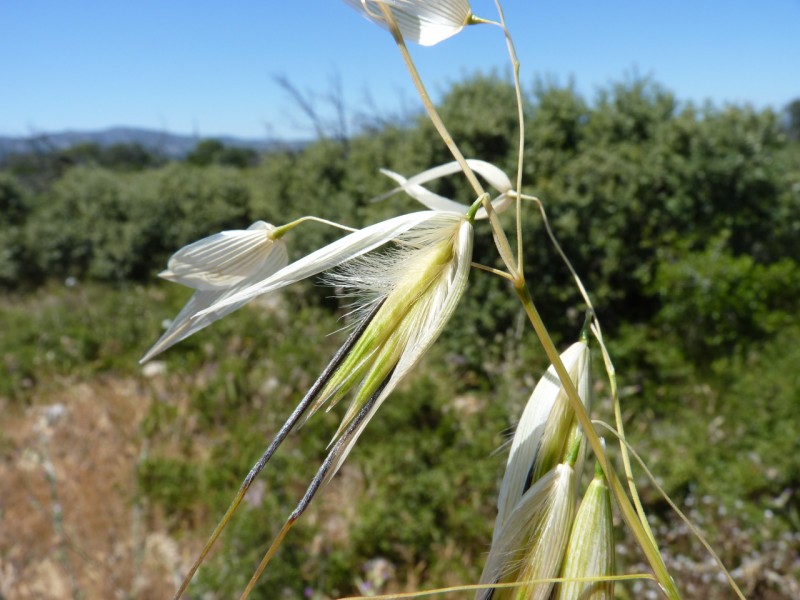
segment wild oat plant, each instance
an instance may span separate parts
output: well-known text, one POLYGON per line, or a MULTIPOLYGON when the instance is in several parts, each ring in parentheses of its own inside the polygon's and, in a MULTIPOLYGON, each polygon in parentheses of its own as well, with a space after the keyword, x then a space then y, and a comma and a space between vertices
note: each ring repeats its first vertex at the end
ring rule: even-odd
MULTIPOLYGON (((438 338, 464 293, 472 268, 482 269, 508 280, 551 364, 532 392, 511 442, 506 471, 499 491, 495 529, 481 579, 446 591, 463 591, 480 600, 523 599, 613 599, 615 582, 650 578, 668 599, 680 598, 679 585, 669 574, 638 498, 631 470, 630 451, 624 437, 613 368, 591 300, 550 229, 542 201, 521 192, 524 129, 518 60, 499 2, 495 21, 474 16, 467 0, 345 0, 363 17, 387 30, 398 47, 430 119, 455 160, 410 177, 389 171, 382 171, 398 185, 384 196, 401 192, 422 203, 428 210, 404 214, 358 230, 310 216, 279 226, 258 221, 244 230, 222 232, 186 246, 173 255, 161 277, 197 290, 143 360, 147 360, 261 295, 272 293, 301 280, 322 274, 323 281, 352 299, 349 336, 244 479, 241 488, 175 594, 179 598, 253 483, 294 427, 324 406, 330 408, 347 397, 350 401, 325 458, 303 496, 272 543, 241 596, 245 599, 293 526, 316 496, 335 476, 370 420, 438 338), (497 27, 505 42, 513 70, 518 102, 519 142, 516 185, 503 171, 477 157, 465 159, 435 109, 406 46, 407 41, 430 47, 475 25, 497 27), (531 207, 541 215, 553 246, 555 258, 567 263, 588 316, 577 341, 559 355, 532 299, 524 274, 522 211, 531 207), (590 345, 596 345, 603 357, 615 409, 614 426, 591 420, 590 345), (650 573, 616 573, 613 510, 637 542, 651 569, 650 573), (292 235, 312 220, 343 230, 339 240, 290 262, 292 235), (440 177, 464 175, 475 195, 470 207, 431 192, 425 184, 440 177), (491 234, 503 268, 498 269, 472 262, 474 236, 491 234), (623 472, 620 476, 597 429, 618 446, 623 472), (499 215, 512 208, 516 246, 511 244, 499 215), (594 478, 583 488, 582 473, 587 457, 594 466, 594 478)), ((744 597, 721 563, 733 592, 744 597)), ((447 590, 426 590, 413 595, 424 595, 447 590)))

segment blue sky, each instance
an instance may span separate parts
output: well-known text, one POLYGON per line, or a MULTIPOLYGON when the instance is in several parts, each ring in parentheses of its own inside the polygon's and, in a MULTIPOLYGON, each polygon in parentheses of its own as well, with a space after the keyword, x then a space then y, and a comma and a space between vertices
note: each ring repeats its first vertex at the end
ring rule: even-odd
MULTIPOLYGON (((0 0, 0 136, 127 125, 205 136, 231 134, 246 137, 306 137, 309 133, 306 120, 273 78, 284 74, 301 90, 323 94, 330 91, 332 78, 341 80, 345 103, 352 112, 372 111, 368 96, 378 111, 415 110, 419 104, 391 38, 338 0, 229 0, 223 3, 200 0, 0 0)), ((507 0, 503 7, 521 59, 523 84, 530 86, 538 76, 564 83, 571 81, 590 99, 598 88, 636 73, 651 76, 683 100, 743 103, 779 108, 800 95, 800 0, 674 0, 670 1, 624 0, 507 0)), ((497 27, 473 27, 433 48, 411 48, 433 95, 472 72, 508 68, 505 46, 497 27)), ((475 14, 495 18, 492 1, 472 0, 475 14)))

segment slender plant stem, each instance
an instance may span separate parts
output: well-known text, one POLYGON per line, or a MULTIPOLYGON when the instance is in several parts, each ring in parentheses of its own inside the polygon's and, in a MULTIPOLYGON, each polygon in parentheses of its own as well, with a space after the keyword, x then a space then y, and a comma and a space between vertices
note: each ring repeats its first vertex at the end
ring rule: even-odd
POLYGON ((475 268, 488 272, 513 282, 511 275, 503 271, 476 262, 472 262, 471 265, 475 268))
POLYGON ((389 8, 382 3, 379 6, 389 30, 393 37, 420 97, 435 128, 464 172, 476 195, 479 196, 485 192, 483 188, 444 124, 435 107, 422 81, 400 31, 389 8))
POLYGON ((518 197, 524 200, 529 200, 537 205, 541 214, 545 230, 556 251, 568 269, 583 299, 593 316, 592 330, 602 353, 611 392, 611 399, 614 405, 614 417, 620 437, 620 454, 622 458, 622 464, 628 483, 629 490, 643 527, 654 546, 658 546, 645 514, 633 476, 633 472, 627 446, 622 442, 625 438, 625 429, 622 420, 622 411, 619 401, 619 392, 617 386, 617 373, 603 338, 603 333, 598 316, 588 292, 577 272, 558 241, 545 211, 544 203, 535 196, 528 196, 519 193, 518 197))
POLYGON ((508 270, 515 279, 519 272, 509 242, 491 202, 489 195, 485 193, 484 189, 451 136, 434 105, 422 81, 400 31, 395 22, 390 9, 380 2, 380 10, 399 50, 425 108, 432 123, 455 159, 460 165, 477 197, 483 197, 483 206, 486 211, 492 230, 493 236, 500 255, 508 270))
POLYGON ((524 580, 506 583, 484 584, 460 585, 415 592, 398 593, 363 596, 347 596, 338 600, 396 600, 418 598, 439 595, 450 594, 454 592, 490 590, 511 590, 524 586, 536 584, 583 582, 587 583, 613 581, 656 580, 649 574, 627 574, 621 575, 594 577, 585 577, 565 578, 559 577, 524 580))
POLYGON ((620 446, 623 465, 632 499, 638 513, 644 529, 650 539, 652 544, 657 547, 657 543, 648 522, 635 484, 625 435, 615 369, 604 341, 599 323, 595 318, 592 330, 600 345, 610 385, 611 396, 614 408, 614 414, 620 446))
POLYGON ((601 441, 595 430, 575 387, 535 306, 526 284, 522 281, 521 285, 515 284, 515 291, 545 351, 559 378, 572 407, 588 441, 608 481, 624 519, 645 555, 665 595, 671 600, 680 600, 680 594, 667 570, 660 553, 644 529, 618 477, 608 461, 601 441))
POLYGON ((271 237, 274 239, 278 239, 299 225, 309 221, 323 224, 349 232, 355 232, 356 229, 325 219, 313 216, 305 216, 291 222, 276 228, 272 231, 271 237))
POLYGON ((623 419, 622 419, 615 368, 605 344, 599 320, 590 297, 581 279, 563 250, 551 227, 543 202, 538 197, 518 194, 518 198, 533 201, 539 209, 547 233, 555 249, 570 272, 583 299, 593 316, 593 323, 591 328, 600 346, 609 382, 617 429, 620 439, 620 450, 624 471, 627 479, 629 491, 643 527, 653 545, 658 547, 653 535, 636 488, 627 447, 623 442, 625 439, 623 419))
POLYGON ((500 18, 500 25, 503 30, 513 71, 518 116, 519 130, 518 153, 516 184, 517 195, 516 200, 517 269, 520 273, 524 271, 523 256, 522 215, 520 192, 522 188, 522 180, 524 157, 525 133, 524 108, 520 79, 520 64, 511 35, 506 23, 503 10, 500 1, 496 0, 495 4, 500 18))
POLYGON ((253 574, 246 587, 240 596, 240 600, 246 600, 254 588, 264 570, 280 547, 283 540, 298 519, 290 517, 284 524, 276 536, 253 574))

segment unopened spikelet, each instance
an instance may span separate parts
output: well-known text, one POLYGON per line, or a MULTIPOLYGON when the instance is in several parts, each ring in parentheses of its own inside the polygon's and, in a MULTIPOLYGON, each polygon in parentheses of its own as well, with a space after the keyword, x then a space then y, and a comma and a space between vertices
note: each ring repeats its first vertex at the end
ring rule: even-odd
MULTIPOLYGON (((494 535, 495 539, 508 517, 524 493, 545 473, 563 461, 578 432, 576 421, 563 388, 552 364, 538 382, 523 412, 513 438, 508 460, 498 499, 498 512, 494 535)), ((588 409, 590 402, 590 391, 589 348, 584 340, 573 344, 561 355, 561 359, 579 393, 580 398, 588 409)), ((580 474, 582 467, 583 446, 581 442, 576 461, 576 471, 580 474)))
MULTIPOLYGON (((552 365, 537 384, 516 430, 498 501, 498 513, 490 553, 481 578, 481 584, 517 584, 513 587, 482 590, 475 596, 479 600, 495 600, 525 598, 547 600, 554 584, 541 581, 557 577, 561 567, 574 514, 576 489, 582 461, 583 437, 552 365)), ((584 403, 589 401, 589 351, 585 340, 574 344, 560 356, 584 403)))
POLYGON ((557 584, 553 600, 612 600, 614 596, 614 581, 601 581, 601 577, 613 576, 615 567, 615 552, 611 500, 608 486, 602 470, 597 466, 595 472, 595 476, 586 491, 575 519, 566 552, 561 574, 561 578, 573 580, 562 584, 557 584), (595 582, 578 580, 596 578, 595 582))
POLYGON ((500 531, 496 534, 479 583, 489 585, 498 584, 518 584, 512 587, 483 589, 477 592, 475 600, 511 600, 522 598, 529 600, 547 600, 554 585, 539 580, 557 577, 563 558, 574 513, 575 501, 575 472, 571 465, 562 463, 546 473, 527 491, 511 513, 500 531))
POLYGON ((317 273, 328 271, 326 278, 332 285, 345 288, 348 294, 357 298, 354 333, 287 423, 290 430, 308 407, 311 414, 324 404, 332 406, 351 391, 352 401, 333 440, 340 443, 334 452, 335 460, 325 469, 325 484, 336 473, 365 426, 389 394, 408 373, 438 337, 459 301, 466 287, 471 264, 473 241, 473 226, 469 216, 449 212, 427 211, 398 217, 353 233, 291 264, 263 280, 254 283, 198 313, 194 318, 203 318, 206 313, 223 310, 317 273), (396 242, 394 250, 369 254, 371 250, 389 241, 396 242))

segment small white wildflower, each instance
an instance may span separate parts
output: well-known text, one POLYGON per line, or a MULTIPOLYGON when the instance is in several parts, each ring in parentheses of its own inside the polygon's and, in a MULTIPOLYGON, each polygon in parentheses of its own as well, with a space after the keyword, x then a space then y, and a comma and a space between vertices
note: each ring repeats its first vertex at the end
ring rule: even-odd
POLYGON ((460 32, 463 27, 471 22, 472 14, 468 0, 345 0, 345 2, 371 21, 386 29, 387 27, 379 4, 388 7, 403 37, 424 46, 432 46, 460 32))

